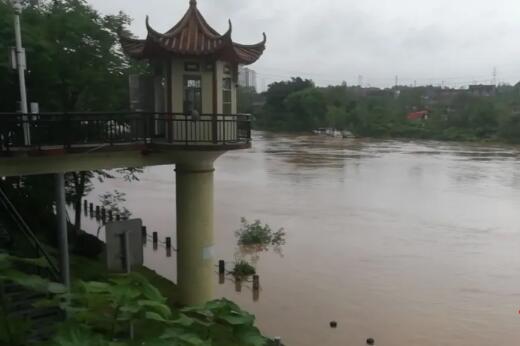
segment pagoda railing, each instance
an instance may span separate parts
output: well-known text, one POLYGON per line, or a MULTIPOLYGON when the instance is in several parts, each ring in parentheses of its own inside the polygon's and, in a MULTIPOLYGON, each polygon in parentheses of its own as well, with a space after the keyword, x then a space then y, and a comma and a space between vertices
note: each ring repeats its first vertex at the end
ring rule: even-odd
POLYGON ((155 143, 188 146, 199 146, 203 145, 220 146, 243 144, 249 144, 251 140, 251 116, 246 114, 210 114, 190 115, 179 113, 120 112, 116 113, 42 113, 23 116, 19 113, 0 113, 0 152, 5 153, 17 148, 45 149, 47 147, 58 147, 69 148, 101 144, 113 145, 123 143, 134 143, 151 144, 155 143))

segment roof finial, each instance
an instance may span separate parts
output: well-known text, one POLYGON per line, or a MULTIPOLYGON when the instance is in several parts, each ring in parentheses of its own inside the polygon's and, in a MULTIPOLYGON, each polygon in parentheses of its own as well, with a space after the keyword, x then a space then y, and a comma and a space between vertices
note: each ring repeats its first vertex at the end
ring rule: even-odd
POLYGON ((191 7, 196 7, 197 5, 197 1, 195 0, 190 0, 190 7, 193 6, 191 7))

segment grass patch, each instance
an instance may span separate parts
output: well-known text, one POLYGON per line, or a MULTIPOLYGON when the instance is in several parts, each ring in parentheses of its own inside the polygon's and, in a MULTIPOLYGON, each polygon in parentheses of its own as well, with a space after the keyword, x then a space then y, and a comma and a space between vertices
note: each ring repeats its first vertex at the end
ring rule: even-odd
MULTIPOLYGON (((98 259, 89 259, 81 256, 71 255, 70 259, 71 267, 71 275, 73 279, 87 281, 99 281, 105 279, 109 276, 109 272, 106 267, 105 263, 98 259)), ((144 276, 153 285, 160 291, 162 295, 168 299, 168 304, 171 306, 175 306, 178 302, 177 286, 171 281, 161 276, 151 269, 142 266, 135 269, 136 272, 144 276)))

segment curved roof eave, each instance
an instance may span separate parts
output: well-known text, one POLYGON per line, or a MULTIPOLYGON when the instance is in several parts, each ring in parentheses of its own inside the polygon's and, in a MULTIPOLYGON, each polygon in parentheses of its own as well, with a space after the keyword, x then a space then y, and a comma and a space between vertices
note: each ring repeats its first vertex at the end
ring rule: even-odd
POLYGON ((175 54, 186 56, 224 56, 233 61, 243 64, 250 64, 259 59, 265 49, 266 39, 266 34, 263 32, 263 40, 256 44, 246 45, 233 42, 232 37, 233 26, 231 20, 228 21, 229 25, 228 29, 225 33, 221 35, 208 24, 200 12, 197 8, 196 0, 190 0, 190 7, 180 21, 166 33, 162 34, 151 27, 148 16, 146 16, 146 26, 148 34, 146 40, 140 40, 132 39, 125 41, 126 47, 123 47, 129 55, 142 58, 164 53, 175 54))

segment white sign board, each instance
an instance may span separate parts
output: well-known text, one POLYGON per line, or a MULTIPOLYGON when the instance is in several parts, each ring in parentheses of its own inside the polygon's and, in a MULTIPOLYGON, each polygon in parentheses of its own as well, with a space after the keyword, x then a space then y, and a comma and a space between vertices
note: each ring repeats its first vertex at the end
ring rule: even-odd
POLYGON ((133 219, 114 222, 106 224, 106 252, 107 266, 110 271, 119 272, 127 272, 127 259, 129 260, 128 267, 131 268, 135 266, 139 266, 143 264, 143 246, 142 223, 142 219, 133 219))

